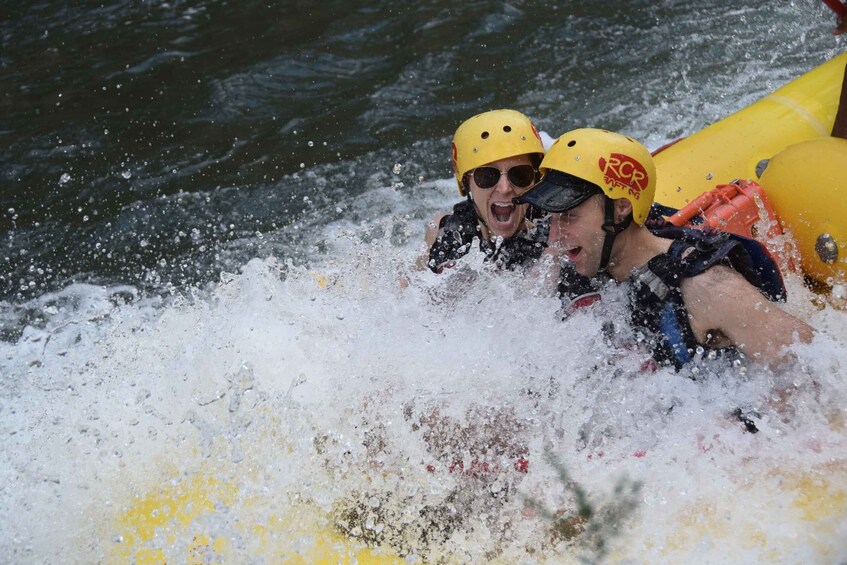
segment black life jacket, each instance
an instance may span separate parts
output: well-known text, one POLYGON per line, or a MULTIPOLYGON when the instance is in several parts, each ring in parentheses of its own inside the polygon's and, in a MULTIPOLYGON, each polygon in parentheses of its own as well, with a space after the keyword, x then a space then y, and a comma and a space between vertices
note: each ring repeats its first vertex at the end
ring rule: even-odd
POLYGON ((602 288, 608 282, 609 277, 599 273, 593 277, 587 277, 579 274, 570 262, 565 262, 560 266, 557 288, 558 296, 562 302, 565 318, 578 309, 592 305, 602 298, 602 288))
POLYGON ((785 300, 786 291, 778 268, 763 246, 754 240, 733 234, 713 230, 678 227, 667 224, 648 227, 653 234, 673 241, 668 251, 654 257, 644 266, 636 270, 630 278, 632 285, 630 310, 633 326, 647 331, 649 344, 658 363, 673 366, 678 370, 692 359, 698 348, 707 348, 697 342, 689 321, 687 309, 683 301, 680 286, 683 279, 696 276, 719 264, 727 265, 736 271, 771 301, 785 300))
POLYGON ((482 237, 479 219, 475 208, 469 199, 454 205, 452 214, 445 215, 439 222, 439 232, 429 252, 428 267, 434 272, 439 273, 446 263, 455 261, 467 254, 471 249, 475 237, 479 242, 479 248, 486 256, 486 260, 492 261, 499 267, 512 269, 539 258, 547 244, 547 238, 549 231, 549 223, 536 221, 530 229, 520 231, 512 237, 496 241, 490 241, 482 237))

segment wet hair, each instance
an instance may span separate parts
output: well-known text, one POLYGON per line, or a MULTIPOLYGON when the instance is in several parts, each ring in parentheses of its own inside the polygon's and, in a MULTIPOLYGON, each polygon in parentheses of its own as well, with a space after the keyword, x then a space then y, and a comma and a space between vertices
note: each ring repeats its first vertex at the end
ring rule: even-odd
POLYGON ((530 159, 533 166, 536 170, 538 170, 543 159, 544 155, 540 153, 533 153, 531 154, 530 155, 530 159))
POLYGON ((531 153, 530 156, 531 163, 535 171, 535 182, 538 183, 541 178, 541 174, 539 168, 544 156, 543 154, 539 153, 531 153))

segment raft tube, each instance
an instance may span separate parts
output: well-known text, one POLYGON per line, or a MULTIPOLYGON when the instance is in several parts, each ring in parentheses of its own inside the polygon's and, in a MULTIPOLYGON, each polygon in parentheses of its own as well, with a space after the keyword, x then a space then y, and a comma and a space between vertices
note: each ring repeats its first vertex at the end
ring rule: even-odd
POLYGON ((735 179, 757 179, 756 167, 763 161, 769 159, 788 146, 802 141, 829 136, 835 118, 847 56, 845 52, 747 107, 656 153, 657 181, 656 200, 664 205, 679 209, 701 194, 714 188, 716 184, 730 182, 735 179))
POLYGON ((792 145, 777 154, 770 162, 761 179, 761 183, 785 231, 793 235, 799 252, 801 269, 808 276, 828 286, 844 283, 847 270, 847 139, 823 137, 792 145))
POLYGON ((847 188, 847 142, 830 136, 838 105, 847 58, 847 53, 843 53, 749 106, 690 136, 655 152, 657 172, 656 202, 679 210, 719 185, 738 179, 756 181, 761 185, 783 230, 795 238, 803 274, 830 286, 847 278, 847 188))

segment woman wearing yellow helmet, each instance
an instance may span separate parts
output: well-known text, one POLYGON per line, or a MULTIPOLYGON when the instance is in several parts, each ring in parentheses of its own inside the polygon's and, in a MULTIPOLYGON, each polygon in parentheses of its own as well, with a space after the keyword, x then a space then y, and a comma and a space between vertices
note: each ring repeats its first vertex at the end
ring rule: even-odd
POLYGON ((579 129, 564 134, 551 147, 540 167, 544 180, 515 200, 553 213, 549 236, 549 253, 569 261, 580 275, 594 277, 603 271, 614 280, 630 284, 632 324, 648 333, 655 360, 680 368, 699 350, 738 347, 744 354, 773 362, 782 358, 782 348, 797 339, 810 341, 814 331, 806 324, 763 300, 763 295, 772 301, 784 298, 785 292, 778 269, 758 242, 725 233, 646 224, 654 200, 656 172, 652 157, 643 145, 623 135, 596 129, 579 129))
POLYGON ((436 273, 470 251, 474 238, 478 239, 481 250, 496 264, 510 268, 540 256, 545 246, 546 232, 527 219, 528 206, 514 203, 513 199, 534 185, 538 179, 537 168, 545 152, 538 132, 527 116, 512 110, 494 110, 474 116, 460 125, 453 138, 452 151, 454 171, 460 195, 467 199, 454 206, 452 213, 436 216, 428 227, 425 238, 429 249, 425 264, 436 273))

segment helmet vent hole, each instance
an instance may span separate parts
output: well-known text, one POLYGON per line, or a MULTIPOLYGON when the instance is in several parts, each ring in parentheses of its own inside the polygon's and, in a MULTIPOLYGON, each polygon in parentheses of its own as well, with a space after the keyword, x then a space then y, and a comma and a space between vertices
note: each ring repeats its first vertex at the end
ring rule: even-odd
POLYGON ((481 138, 483 139, 487 139, 489 136, 490 135, 489 132, 485 131, 483 133, 482 131, 481 138))
POLYGON ((568 147, 572 147, 576 145, 576 141, 574 140, 572 140, 567 143, 568 147))
POLYGON ((505 125, 503 128, 503 131, 507 133, 511 132, 511 128, 512 129, 509 125, 505 125))

